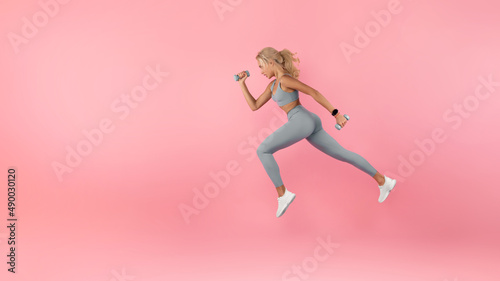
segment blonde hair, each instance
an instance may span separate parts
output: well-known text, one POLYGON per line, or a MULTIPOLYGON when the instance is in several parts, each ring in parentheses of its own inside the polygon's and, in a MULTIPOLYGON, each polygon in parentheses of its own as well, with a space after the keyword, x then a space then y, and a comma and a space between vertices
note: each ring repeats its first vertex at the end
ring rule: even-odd
POLYGON ((268 64, 270 60, 273 60, 287 72, 295 78, 298 78, 300 70, 292 63, 294 62, 301 63, 297 56, 296 58, 294 55, 291 51, 285 48, 281 51, 277 51, 275 48, 269 47, 265 47, 257 54, 256 59, 262 63, 266 65, 268 64))

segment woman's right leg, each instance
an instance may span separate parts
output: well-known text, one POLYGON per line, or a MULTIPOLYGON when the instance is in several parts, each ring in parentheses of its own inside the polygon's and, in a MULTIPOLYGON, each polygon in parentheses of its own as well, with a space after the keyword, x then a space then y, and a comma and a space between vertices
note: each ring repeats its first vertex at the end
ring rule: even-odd
POLYGON ((283 183, 278 165, 273 155, 277 151, 289 146, 309 136, 314 131, 314 120, 305 112, 297 112, 292 115, 288 121, 265 139, 259 146, 257 150, 257 154, 267 173, 276 188, 283 186, 283 183))

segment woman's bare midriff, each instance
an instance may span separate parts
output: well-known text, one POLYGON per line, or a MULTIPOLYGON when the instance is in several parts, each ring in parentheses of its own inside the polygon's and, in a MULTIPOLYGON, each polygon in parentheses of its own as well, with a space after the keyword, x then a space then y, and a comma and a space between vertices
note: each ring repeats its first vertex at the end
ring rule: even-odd
POLYGON ((289 111, 298 105, 300 105, 301 104, 299 100, 300 99, 298 99, 294 101, 282 106, 279 107, 283 110, 284 110, 287 115, 289 111))

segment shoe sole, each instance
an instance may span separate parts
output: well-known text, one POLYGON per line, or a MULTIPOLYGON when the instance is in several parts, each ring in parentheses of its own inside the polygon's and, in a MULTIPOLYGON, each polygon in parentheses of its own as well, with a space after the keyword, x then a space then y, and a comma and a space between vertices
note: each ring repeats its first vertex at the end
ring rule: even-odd
POLYGON ((391 189, 388 190, 387 194, 383 200, 381 202, 379 199, 379 203, 381 203, 385 201, 389 195, 390 193, 394 188, 396 184, 397 180, 395 179, 393 179, 394 184, 392 185, 391 189))
POLYGON ((292 198, 288 204, 286 206, 278 217, 281 217, 285 212, 290 205, 294 200, 296 196, 295 193, 292 198))

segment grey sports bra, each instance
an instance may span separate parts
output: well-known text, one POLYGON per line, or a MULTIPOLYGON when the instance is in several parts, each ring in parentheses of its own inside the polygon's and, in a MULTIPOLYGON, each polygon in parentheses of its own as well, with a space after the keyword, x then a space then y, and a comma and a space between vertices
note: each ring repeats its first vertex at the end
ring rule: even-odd
MULTIPOLYGON (((298 91, 296 90, 292 92, 286 92, 280 88, 281 81, 278 85, 278 89, 274 95, 272 95, 272 99, 277 102, 278 105, 281 106, 285 105, 298 99, 298 91)), ((275 80, 271 88, 272 92, 276 81, 277 80, 275 80)), ((285 75, 289 75, 291 74, 285 73, 285 75)))

